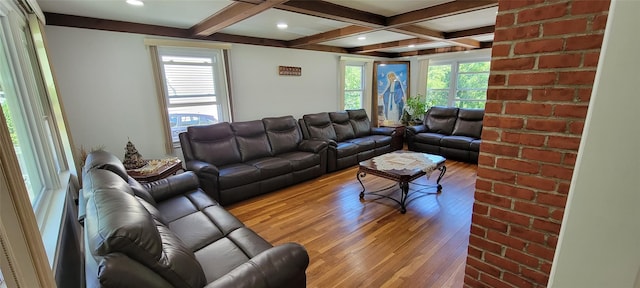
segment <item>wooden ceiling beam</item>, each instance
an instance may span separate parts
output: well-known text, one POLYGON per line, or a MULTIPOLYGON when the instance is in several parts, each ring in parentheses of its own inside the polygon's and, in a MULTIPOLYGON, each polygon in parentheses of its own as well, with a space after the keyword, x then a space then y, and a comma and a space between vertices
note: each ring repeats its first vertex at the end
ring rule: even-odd
POLYGON ((387 21, 386 17, 376 14, 339 5, 319 0, 291 0, 276 6, 275 8, 282 10, 314 16, 337 21, 346 22, 351 24, 374 28, 385 26, 387 21))
POLYGON ((353 36, 360 34, 371 32, 373 29, 365 27, 353 25, 348 27, 333 30, 322 33, 317 34, 288 41, 288 45, 291 47, 297 47, 314 44, 343 38, 353 36))
POLYGON ((448 32, 444 33, 444 38, 449 39, 453 39, 470 37, 484 35, 493 34, 495 31, 495 25, 490 25, 492 26, 488 26, 470 29, 452 32, 448 32))
POLYGON ((231 4, 192 27, 191 30, 194 35, 201 36, 208 36, 236 23, 258 14, 280 4, 287 2, 287 0, 266 0, 258 4, 253 4, 245 2, 235 2, 231 4))
POLYGON ((406 47, 410 45, 416 45, 430 43, 435 41, 417 38, 412 38, 414 39, 409 39, 389 42, 356 47, 347 50, 351 53, 367 53, 376 51, 380 50, 398 48, 402 47, 406 47))
POLYGON ((435 19, 474 11, 498 6, 498 0, 476 0, 472 1, 466 0, 459 0, 435 6, 425 8, 390 17, 387 20, 386 26, 390 27, 394 27, 418 23, 435 19))

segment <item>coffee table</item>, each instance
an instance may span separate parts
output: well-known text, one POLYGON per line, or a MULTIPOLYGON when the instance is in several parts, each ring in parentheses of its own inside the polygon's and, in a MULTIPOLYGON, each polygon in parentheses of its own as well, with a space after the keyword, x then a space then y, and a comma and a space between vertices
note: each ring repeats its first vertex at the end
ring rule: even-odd
POLYGON ((364 199, 364 195, 374 195, 390 199, 398 203, 402 214, 406 213, 406 206, 409 193, 409 183, 414 180, 426 175, 430 175, 433 171, 438 170, 439 174, 435 185, 426 185, 415 183, 411 183, 422 186, 429 186, 437 189, 435 193, 441 193, 442 189, 440 182, 446 172, 445 158, 441 156, 423 153, 407 151, 397 151, 395 152, 387 153, 359 163, 359 169, 357 173, 357 179, 363 188, 360 194, 360 199, 364 199), (392 185, 379 190, 367 192, 362 180, 368 174, 377 176, 397 182, 392 185), (380 192, 388 190, 396 185, 397 183, 402 192, 399 200, 386 194, 380 194, 380 192))

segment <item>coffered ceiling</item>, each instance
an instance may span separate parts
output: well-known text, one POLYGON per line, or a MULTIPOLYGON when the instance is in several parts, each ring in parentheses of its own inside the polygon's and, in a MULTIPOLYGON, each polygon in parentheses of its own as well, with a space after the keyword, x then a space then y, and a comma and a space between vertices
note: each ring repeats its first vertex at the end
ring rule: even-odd
POLYGON ((497 9, 497 0, 324 0, 244 0, 240 1, 222 0, 144 0, 144 6, 132 6, 121 0, 38 0, 39 5, 45 13, 47 25, 55 25, 185 38, 332 52, 389 57, 411 56, 491 47, 497 9), (287 23, 287 29, 279 29, 276 24, 287 23))

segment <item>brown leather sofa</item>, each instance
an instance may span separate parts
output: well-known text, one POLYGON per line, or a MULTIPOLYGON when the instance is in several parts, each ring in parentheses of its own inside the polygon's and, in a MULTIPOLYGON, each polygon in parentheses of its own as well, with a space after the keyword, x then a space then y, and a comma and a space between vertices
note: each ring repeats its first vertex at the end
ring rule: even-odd
POLYGON ((422 125, 412 126, 407 127, 406 132, 406 141, 409 150, 432 154, 440 155, 450 159, 468 162, 477 163, 481 141, 482 124, 484 115, 484 109, 471 109, 451 107, 440 107, 436 106, 430 108, 426 114, 422 125))
POLYGON ((129 176, 118 158, 107 152, 100 151, 89 154, 83 170, 83 193, 86 206, 86 214, 84 224, 86 287, 209 287, 306 287, 305 271, 310 261, 305 248, 295 243, 287 243, 274 247, 234 217, 198 187, 198 180, 194 173, 187 172, 154 182, 142 185, 129 176))
POLYGON ((355 110, 350 110, 334 112, 325 112, 303 115, 299 122, 301 128, 305 139, 321 140, 329 142, 327 157, 327 172, 331 172, 355 165, 361 161, 402 148, 392 144, 398 142, 393 140, 397 137, 401 139, 405 136, 397 133, 395 128, 387 127, 372 127, 369 119, 364 109, 359 109, 355 110))
POLYGON ((265 118, 261 120, 227 123, 227 122, 204 126, 187 127, 187 131, 179 135, 186 168, 196 173, 205 192, 221 204, 226 205, 324 175, 326 168, 327 145, 324 141, 304 140, 297 121, 291 116, 265 118))

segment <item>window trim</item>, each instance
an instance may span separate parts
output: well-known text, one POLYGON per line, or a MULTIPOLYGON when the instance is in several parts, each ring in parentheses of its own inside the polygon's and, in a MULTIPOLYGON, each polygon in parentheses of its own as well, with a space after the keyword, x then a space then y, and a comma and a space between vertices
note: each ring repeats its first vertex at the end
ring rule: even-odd
POLYGON ((366 83, 365 70, 366 63, 360 62, 346 62, 343 70, 344 72, 343 80, 344 84, 342 86, 342 100, 341 109, 346 109, 345 104, 346 106, 346 96, 348 92, 360 92, 360 104, 361 104, 359 108, 364 108, 364 104, 366 88, 366 83), (347 89, 346 84, 346 71, 348 67, 359 67, 361 72, 360 83, 360 89, 347 89))
MULTIPOLYGON (((448 89, 428 89, 428 70, 427 70, 424 81, 425 81, 424 91, 427 98, 429 95, 429 91, 448 91, 447 102, 447 107, 456 107, 456 102, 486 102, 486 98, 484 100, 460 100, 457 96, 457 91, 474 91, 480 89, 458 89, 457 85, 459 74, 460 76, 459 67, 460 64, 468 63, 487 62, 491 62, 491 58, 481 57, 475 58, 453 59, 433 60, 428 63, 430 69, 433 66, 450 65, 451 69, 450 76, 451 76, 448 89)), ((462 74, 486 74, 490 73, 490 69, 485 72, 462 72, 462 74)))
POLYGON ((345 82, 345 71, 347 65, 363 65, 364 68, 363 73, 363 83, 362 108, 366 111, 368 115, 372 115, 372 89, 373 65, 374 59, 370 58, 351 57, 341 56, 339 60, 339 80, 339 89, 337 94, 339 98, 337 102, 339 106, 336 110, 344 110, 345 100, 344 102, 345 82))
POLYGON ((178 107, 179 105, 169 104, 169 96, 166 87, 164 68, 161 57, 163 55, 159 49, 167 51, 174 51, 179 54, 202 55, 206 55, 211 56, 211 53, 217 53, 217 64, 212 64, 218 73, 214 73, 216 84, 216 103, 206 103, 201 105, 220 105, 219 112, 220 121, 224 121, 231 122, 233 118, 232 113, 232 105, 231 92, 229 88, 228 67, 228 51, 232 46, 229 44, 205 43, 198 41, 186 41, 155 39, 145 39, 145 44, 149 45, 150 53, 156 87, 158 101, 160 108, 161 119, 163 123, 163 132, 165 140, 165 149, 168 154, 173 154, 175 149, 180 148, 180 141, 173 142, 168 109, 171 107, 178 107), (184 51, 190 51, 194 53, 187 53, 184 51))

